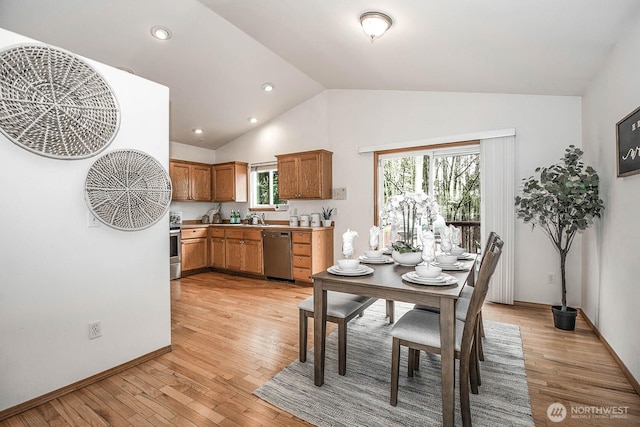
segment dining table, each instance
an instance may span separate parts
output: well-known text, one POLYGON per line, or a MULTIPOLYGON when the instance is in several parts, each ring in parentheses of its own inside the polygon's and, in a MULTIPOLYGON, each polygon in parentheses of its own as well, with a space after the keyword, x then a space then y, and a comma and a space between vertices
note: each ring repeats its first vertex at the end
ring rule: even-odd
MULTIPOLYGON (((385 299, 389 309, 389 302, 400 301, 435 307, 439 307, 440 315, 442 406, 443 426, 454 426, 455 415, 455 305, 465 284, 474 285, 475 258, 467 261, 461 261, 462 265, 457 271, 442 271, 458 279, 455 284, 444 286, 432 286, 413 283, 403 279, 402 275, 413 271, 415 267, 396 264, 366 264, 374 270, 367 275, 341 275, 323 271, 313 275, 314 315, 314 384, 321 387, 324 383, 327 307, 327 290, 385 299)), ((391 351, 391 341, 388 349, 391 351)))

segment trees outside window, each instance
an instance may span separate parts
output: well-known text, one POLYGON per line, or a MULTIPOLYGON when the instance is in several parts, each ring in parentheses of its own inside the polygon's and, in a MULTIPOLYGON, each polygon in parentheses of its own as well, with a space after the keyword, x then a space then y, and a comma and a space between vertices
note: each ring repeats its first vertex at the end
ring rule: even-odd
POLYGON ((389 196, 410 192, 423 191, 434 196, 440 207, 440 213, 447 222, 458 221, 480 221, 480 168, 479 147, 467 148, 463 151, 442 149, 438 150, 424 150, 412 152, 395 153, 387 157, 381 155, 379 168, 382 173, 382 192, 379 206, 384 206, 389 196))
POLYGON ((251 208, 271 208, 277 205, 288 203, 278 198, 278 173, 276 164, 271 165, 253 166, 251 169, 251 208))

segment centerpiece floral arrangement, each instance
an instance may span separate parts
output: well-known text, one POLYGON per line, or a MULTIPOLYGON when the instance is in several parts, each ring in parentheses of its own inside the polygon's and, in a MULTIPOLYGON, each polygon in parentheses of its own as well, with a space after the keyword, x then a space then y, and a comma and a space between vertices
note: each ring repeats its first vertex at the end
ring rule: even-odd
POLYGON ((415 238, 416 225, 420 226, 425 224, 428 225, 437 219, 439 212, 439 206, 433 197, 423 192, 416 192, 399 195, 390 196, 387 201, 383 210, 382 217, 383 221, 387 224, 391 224, 392 230, 392 246, 394 250, 401 253, 422 251, 420 247, 414 244, 415 238), (396 241, 396 236, 401 226, 402 230, 402 241, 396 241))

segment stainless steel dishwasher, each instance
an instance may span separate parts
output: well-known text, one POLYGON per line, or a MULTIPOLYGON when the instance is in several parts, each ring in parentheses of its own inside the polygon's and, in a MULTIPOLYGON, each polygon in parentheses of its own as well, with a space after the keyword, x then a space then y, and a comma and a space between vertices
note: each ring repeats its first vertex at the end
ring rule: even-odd
POLYGON ((263 244, 264 275, 268 278, 273 278, 289 280, 293 280, 292 267, 292 256, 291 231, 262 230, 263 244))

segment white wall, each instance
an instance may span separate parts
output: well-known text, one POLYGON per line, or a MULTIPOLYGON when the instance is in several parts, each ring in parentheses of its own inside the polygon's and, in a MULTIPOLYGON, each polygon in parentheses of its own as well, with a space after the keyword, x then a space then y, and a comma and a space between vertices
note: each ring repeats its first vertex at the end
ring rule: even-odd
MULTIPOLYGON (((516 127, 516 177, 518 188, 521 179, 533 174, 535 167, 554 163, 562 157, 565 148, 571 144, 581 147, 581 103, 578 97, 387 91, 329 90, 218 150, 217 160, 267 161, 272 153, 282 153, 323 148, 333 151, 333 188, 347 187, 347 200, 293 202, 300 213, 318 212, 323 205, 337 207, 335 245, 334 251, 337 258, 340 254, 341 234, 349 228, 357 230, 360 236, 356 240, 356 251, 364 251, 368 241, 368 228, 373 224, 373 154, 358 154, 358 147, 409 141, 516 127)), ((528 225, 516 223, 516 300, 550 303, 560 303, 560 285, 546 285, 546 271, 554 271, 559 278, 559 260, 546 236, 536 229, 533 233, 528 225)), ((580 252, 581 242, 577 239, 570 257, 568 302, 579 307, 581 286, 580 252)))
POLYGON ((640 311, 637 306, 640 299, 640 264, 637 257, 640 252, 640 228, 638 224, 638 212, 640 208, 640 174, 617 179, 616 160, 616 123, 640 105, 640 87, 637 83, 640 65, 640 22, 639 20, 617 46, 586 93, 583 100, 583 124, 585 157, 599 173, 601 197, 605 204, 602 220, 596 223, 595 230, 585 233, 583 253, 583 271, 584 277, 582 306, 588 316, 632 373, 640 382, 640 335, 636 332, 640 322, 640 311))
MULTIPOLYGON (((55 160, 34 154, 18 146, 0 134, 0 207, 2 212, 0 250, 0 411, 109 369, 169 345, 171 341, 168 247, 168 215, 150 228, 134 232, 119 231, 103 225, 97 228, 87 228, 88 209, 83 198, 86 173, 97 157, 81 160, 55 160), (88 324, 95 321, 102 322, 102 337, 89 341, 88 324)), ((127 148, 141 150, 151 155, 168 169, 169 92, 167 88, 95 62, 89 61, 108 82, 115 92, 121 111, 121 125, 116 138, 105 151, 127 148)), ((0 46, 4 47, 32 40, 0 29, 0 46)))

